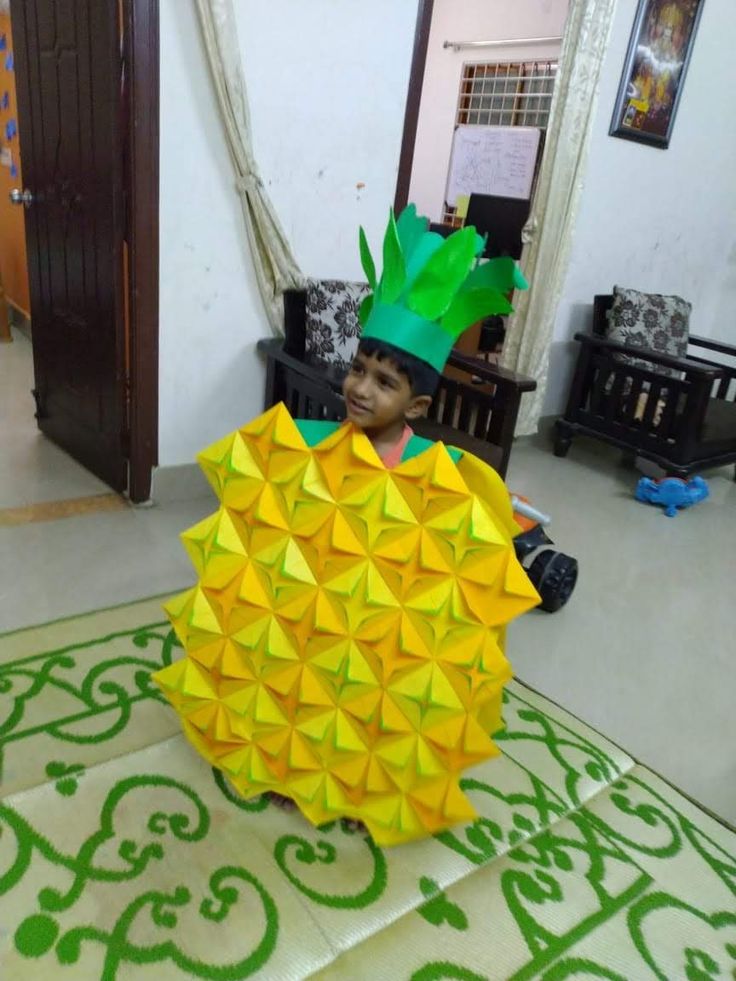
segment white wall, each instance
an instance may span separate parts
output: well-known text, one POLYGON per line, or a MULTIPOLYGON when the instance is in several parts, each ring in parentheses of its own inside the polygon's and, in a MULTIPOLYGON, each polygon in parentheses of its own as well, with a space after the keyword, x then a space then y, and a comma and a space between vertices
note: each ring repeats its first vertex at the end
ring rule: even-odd
MULTIPOLYGON (((362 222, 373 242, 379 239, 394 196, 418 0, 236 0, 239 35, 249 93, 256 156, 269 191, 304 273, 315 276, 359 277, 357 229, 362 222)), ((263 406, 263 369, 254 342, 270 332, 259 299, 238 203, 192 2, 161 0, 161 152, 160 465, 188 464, 200 449, 256 415, 263 406)))
POLYGON ((545 414, 555 414, 563 411, 577 345, 569 341, 575 331, 588 329, 593 294, 610 292, 615 283, 647 291, 678 294, 693 302, 691 331, 736 342, 736 186, 732 174, 736 152, 736 126, 733 121, 733 43, 736 36, 736 4, 731 0, 706 0, 669 148, 665 151, 607 136, 636 6, 636 0, 618 0, 609 50, 604 64, 585 184, 568 274, 556 322, 545 414))
POLYGON ((458 52, 443 48, 443 41, 502 40, 561 36, 568 7, 568 0, 435 0, 417 132, 417 137, 410 189, 410 198, 422 213, 434 220, 441 220, 463 63, 555 59, 559 53, 560 44, 510 46, 498 49, 462 50, 458 52))

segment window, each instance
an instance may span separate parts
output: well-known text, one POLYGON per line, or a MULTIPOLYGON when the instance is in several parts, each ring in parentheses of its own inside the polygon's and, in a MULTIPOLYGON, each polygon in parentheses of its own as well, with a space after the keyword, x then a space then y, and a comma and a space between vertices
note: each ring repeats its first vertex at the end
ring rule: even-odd
MULTIPOLYGON (((558 65, 556 61, 497 64, 464 64, 461 81, 456 118, 456 125, 532 126, 546 131, 558 65)), ((455 209, 446 205, 443 220, 451 224, 459 224, 454 215, 455 209)))

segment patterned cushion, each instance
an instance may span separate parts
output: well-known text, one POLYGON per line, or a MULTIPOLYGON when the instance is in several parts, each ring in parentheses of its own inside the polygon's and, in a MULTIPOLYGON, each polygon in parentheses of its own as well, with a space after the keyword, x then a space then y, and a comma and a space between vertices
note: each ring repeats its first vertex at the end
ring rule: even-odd
MULTIPOLYGON (((646 347, 658 352, 678 357, 686 357, 688 342, 691 304, 679 297, 645 293, 614 286, 613 304, 607 315, 608 323, 607 335, 610 340, 635 346, 646 347)), ((670 377, 678 377, 680 373, 674 369, 669 369, 626 355, 615 355, 616 359, 636 367, 653 370, 670 377)))
POLYGON ((357 349, 360 327, 358 319, 358 310, 363 299, 370 292, 368 284, 337 280, 310 280, 307 287, 306 308, 306 354, 312 360, 347 367, 351 362, 357 349))

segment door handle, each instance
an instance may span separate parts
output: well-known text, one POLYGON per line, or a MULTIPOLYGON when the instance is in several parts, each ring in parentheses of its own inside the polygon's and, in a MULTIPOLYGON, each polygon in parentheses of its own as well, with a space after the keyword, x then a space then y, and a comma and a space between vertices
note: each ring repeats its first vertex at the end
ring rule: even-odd
POLYGON ((34 195, 30 190, 26 189, 22 190, 17 188, 13 188, 9 195, 11 203, 28 208, 31 206, 34 200, 34 195))

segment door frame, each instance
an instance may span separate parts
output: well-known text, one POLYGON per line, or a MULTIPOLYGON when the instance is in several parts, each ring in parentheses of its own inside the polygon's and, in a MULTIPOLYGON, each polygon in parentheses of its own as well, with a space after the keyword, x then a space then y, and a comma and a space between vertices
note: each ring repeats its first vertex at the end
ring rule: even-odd
POLYGON ((129 379, 129 461, 128 492, 131 502, 140 503, 149 500, 153 468, 158 464, 159 318, 159 97, 160 61, 159 0, 123 0, 125 23, 126 62, 130 72, 127 127, 129 170, 126 191, 128 203, 128 265, 129 379))
POLYGON ((419 0, 410 74, 407 96, 394 206, 394 210, 397 215, 407 205, 410 187, 422 91, 424 79, 434 4, 434 0, 419 0))

